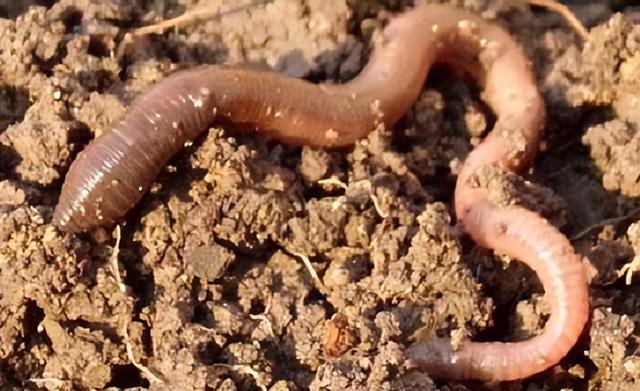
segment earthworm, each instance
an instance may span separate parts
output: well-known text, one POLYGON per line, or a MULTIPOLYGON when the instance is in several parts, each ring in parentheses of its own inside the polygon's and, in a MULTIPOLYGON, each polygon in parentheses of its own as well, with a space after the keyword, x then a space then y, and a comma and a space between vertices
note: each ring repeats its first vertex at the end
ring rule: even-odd
POLYGON ((112 130, 96 138, 71 165, 53 218, 54 224, 66 231, 78 232, 119 221, 149 188, 158 172, 184 144, 215 123, 229 123, 272 136, 285 143, 330 147, 348 145, 365 136, 378 125, 392 126, 410 107, 419 95, 428 72, 435 62, 448 62, 471 73, 484 88, 484 97, 498 118, 495 127, 485 139, 466 159, 456 184, 455 207, 459 223, 477 244, 523 261, 537 273, 551 302, 552 314, 541 334, 526 341, 503 343, 465 342, 455 350, 446 338, 413 343, 406 351, 406 368, 422 370, 435 377, 498 381, 524 378, 555 365, 576 342, 586 322, 588 311, 587 280, 579 258, 565 237, 537 214, 517 207, 504 207, 491 202, 485 190, 475 185, 475 177, 481 168, 491 166, 518 172, 529 166, 536 154, 545 118, 544 102, 537 88, 530 64, 520 47, 505 30, 471 13, 447 5, 425 5, 401 14, 390 21, 375 44, 370 60, 358 76, 346 83, 338 85, 316 84, 270 72, 209 65, 177 72, 135 100, 128 111, 112 130))

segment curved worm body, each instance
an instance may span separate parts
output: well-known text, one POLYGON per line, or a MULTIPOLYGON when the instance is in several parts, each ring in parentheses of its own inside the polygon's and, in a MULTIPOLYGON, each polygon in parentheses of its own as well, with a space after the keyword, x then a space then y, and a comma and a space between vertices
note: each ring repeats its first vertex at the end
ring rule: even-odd
POLYGON ((493 165, 515 171, 526 168, 535 156, 544 121, 544 106, 527 59, 519 47, 505 31, 475 15, 445 5, 425 5, 394 18, 384 30, 368 64, 356 78, 342 85, 316 85, 274 73, 209 66, 178 72, 138 98, 115 127, 92 142, 71 165, 54 216, 54 223, 63 230, 77 232, 116 222, 141 198, 165 164, 185 143, 216 122, 231 123, 268 134, 284 142, 320 146, 348 145, 363 137, 379 123, 391 126, 408 110, 420 92, 429 70, 435 61, 449 62, 475 75, 484 87, 486 100, 497 115, 496 127, 466 160, 456 185, 455 204, 457 217, 468 234, 480 245, 522 260, 537 272, 552 305, 552 315, 542 333, 528 341, 508 343, 464 343, 457 351, 451 348, 449 341, 439 339, 415 343, 406 350, 406 367, 427 371, 432 376, 498 381, 524 378, 555 365, 576 342, 586 322, 588 311, 587 281, 580 260, 565 237, 538 215, 519 208, 501 207, 490 202, 485 191, 475 186, 474 176, 482 166, 493 165))

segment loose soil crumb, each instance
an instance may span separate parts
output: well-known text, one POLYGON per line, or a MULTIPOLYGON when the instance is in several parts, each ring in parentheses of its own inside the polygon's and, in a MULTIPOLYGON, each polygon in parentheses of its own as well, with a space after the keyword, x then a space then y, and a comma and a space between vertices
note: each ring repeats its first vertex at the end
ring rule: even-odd
POLYGON ((591 344, 590 357, 599 370, 590 381, 590 386, 599 389, 616 390, 631 389, 629 385, 634 383, 634 379, 624 363, 633 357, 627 357, 627 352, 633 344, 633 330, 638 327, 635 321, 626 315, 620 315, 612 313, 610 308, 600 308, 593 311, 592 324, 590 334, 591 344))
POLYGON ((582 141, 591 148, 591 155, 596 165, 603 173, 603 185, 607 190, 618 191, 624 195, 631 197, 640 197, 640 134, 635 126, 626 123, 619 119, 596 125, 588 129, 582 141))
POLYGON ((206 0, 181 0, 169 2, 76 0, 0 2, 0 389, 85 390, 92 389, 267 390, 371 390, 636 389, 640 380, 640 357, 637 353, 640 276, 627 286, 617 271, 640 256, 639 221, 630 212, 640 207, 640 119, 637 108, 640 27, 633 23, 633 14, 617 15, 604 3, 574 5, 580 19, 594 29, 584 46, 559 16, 492 0, 450 1, 493 18, 514 33, 532 59, 548 108, 547 132, 539 159, 524 177, 492 171, 477 179, 499 203, 519 204, 542 213, 568 235, 596 272, 591 288, 593 320, 583 339, 561 364, 533 378, 505 385, 433 381, 427 374, 405 371, 402 352, 412 341, 445 336, 454 340, 523 340, 541 331, 549 311, 536 276, 516 261, 504 266, 501 260, 459 235, 451 202, 456 173, 467 154, 495 123, 475 84, 445 65, 434 68, 418 101, 395 129, 378 129, 352 147, 336 151, 287 147, 260 137, 214 127, 169 163, 152 189, 124 221, 118 248, 111 228, 80 235, 61 234, 51 224, 51 215, 68 165, 89 140, 107 130, 137 95, 173 71, 202 63, 247 64, 317 81, 341 82, 355 76, 366 62, 370 38, 391 12, 410 6, 409 1, 275 0, 234 11, 238 1, 219 0, 224 15, 132 41, 119 58, 116 50, 126 32, 208 4, 206 0), (320 280, 313 279, 301 258, 307 258, 320 280))

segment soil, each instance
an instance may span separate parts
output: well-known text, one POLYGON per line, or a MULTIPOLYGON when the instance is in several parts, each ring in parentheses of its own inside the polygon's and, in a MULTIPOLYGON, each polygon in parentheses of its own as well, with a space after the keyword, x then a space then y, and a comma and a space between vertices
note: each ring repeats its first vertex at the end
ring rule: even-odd
POLYGON ((244 390, 633 390, 640 385, 640 278, 627 282, 616 271, 640 256, 640 112, 637 108, 640 64, 640 14, 618 2, 579 2, 571 7, 592 32, 585 43, 556 14, 495 0, 455 1, 507 27, 523 45, 534 64, 549 112, 542 153, 524 178, 497 173, 491 180, 492 196, 539 211, 565 232, 592 269, 592 321, 578 345, 558 366, 524 381, 499 384, 433 381, 426 374, 404 371, 401 352, 413 340, 435 334, 482 340, 519 340, 537 333, 549 312, 537 277, 519 262, 506 263, 457 233, 451 201, 456 169, 494 121, 473 81, 445 66, 435 67, 416 105, 393 131, 377 130, 353 147, 335 151, 289 147, 257 136, 236 134, 215 127, 174 159, 119 230, 103 229, 84 235, 62 234, 51 225, 52 214, 68 164, 90 139, 106 130, 138 94, 175 70, 202 63, 249 64, 316 81, 342 82, 355 76, 365 63, 371 35, 388 15, 411 5, 409 1, 279 0, 237 9, 237 1, 221 1, 228 13, 161 34, 136 39, 118 56, 117 47, 128 30, 177 16, 206 1, 0 0, 0 23, 0 390, 66 390, 107 389, 244 390))

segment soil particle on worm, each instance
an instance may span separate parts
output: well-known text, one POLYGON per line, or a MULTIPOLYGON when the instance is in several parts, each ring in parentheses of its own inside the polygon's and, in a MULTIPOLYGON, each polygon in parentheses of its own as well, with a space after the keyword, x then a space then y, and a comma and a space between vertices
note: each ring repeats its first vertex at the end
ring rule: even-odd
POLYGON ((336 151, 286 147, 258 136, 215 127, 173 160, 138 207, 128 215, 120 234, 104 229, 85 235, 62 235, 49 224, 62 178, 74 156, 90 139, 106 131, 135 96, 173 71, 202 63, 248 64, 318 81, 344 81, 355 75, 366 61, 368 41, 390 13, 411 5, 409 1, 277 0, 238 9, 239 1, 218 1, 225 15, 133 41, 118 59, 116 47, 128 29, 167 19, 211 2, 190 0, 144 2, 80 0, 34 1, 25 2, 0 1, 0 183, 0 388, 59 390, 107 388, 256 390, 394 390, 591 389, 635 389, 640 381, 637 308, 640 301, 637 278, 627 287, 617 271, 640 256, 637 218, 639 136, 636 104, 639 32, 631 14, 613 16, 605 3, 574 5, 579 18, 596 28, 584 46, 557 15, 494 1, 453 1, 494 19, 515 34, 533 60, 550 113, 542 154, 524 178, 493 171, 477 179, 502 204, 518 203, 542 213, 569 235, 593 268, 592 294, 593 321, 581 344, 558 366, 534 378, 504 386, 432 381, 427 374, 404 371, 401 352, 413 340, 447 335, 457 344, 467 338, 513 340, 526 338, 539 332, 549 312, 535 275, 515 261, 504 267, 502 261, 458 234, 451 201, 456 172, 466 155, 493 124, 476 85, 447 67, 435 67, 417 103, 395 129, 378 129, 351 148, 336 151))

